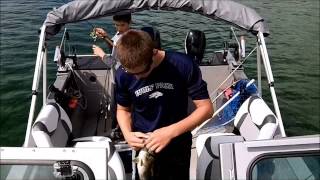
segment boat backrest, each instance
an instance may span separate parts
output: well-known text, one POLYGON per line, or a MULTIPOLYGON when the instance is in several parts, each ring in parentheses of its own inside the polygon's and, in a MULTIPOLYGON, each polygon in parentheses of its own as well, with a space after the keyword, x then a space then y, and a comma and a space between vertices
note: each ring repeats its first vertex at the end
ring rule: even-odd
POLYGON ((221 178, 220 159, 220 144, 229 143, 241 142, 244 140, 242 136, 237 136, 231 133, 215 133, 211 134, 207 134, 199 135, 196 142, 196 148, 198 157, 197 162, 196 179, 198 179, 211 180, 212 178, 216 180, 220 180, 221 178))
POLYGON ((37 147, 65 147, 67 144, 70 135, 72 131, 72 125, 70 120, 67 114, 64 110, 59 104, 55 103, 50 103, 43 106, 36 120, 33 125, 32 130, 32 136, 34 140, 37 147))
POLYGON ((244 137, 245 140, 253 140, 272 139, 274 138, 276 130, 278 127, 278 120, 277 118, 264 101, 263 99, 257 96, 251 96, 242 104, 237 113, 235 117, 234 123, 235 127, 239 130, 240 134, 244 137))

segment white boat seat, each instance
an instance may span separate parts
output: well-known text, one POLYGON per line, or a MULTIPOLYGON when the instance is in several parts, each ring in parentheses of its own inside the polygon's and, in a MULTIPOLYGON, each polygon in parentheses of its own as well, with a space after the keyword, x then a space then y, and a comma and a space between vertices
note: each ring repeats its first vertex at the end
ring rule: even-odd
POLYGON ((240 134, 244 137, 245 140, 254 140, 273 139, 275 133, 278 126, 278 122, 277 118, 264 101, 263 99, 257 96, 251 96, 242 104, 237 113, 235 117, 234 123, 235 127, 239 130, 240 134))
POLYGON ((107 162, 108 168, 108 179, 125 179, 125 169, 119 154, 116 150, 116 149, 112 143, 111 139, 107 137, 101 136, 90 136, 88 137, 84 137, 71 140, 75 143, 74 147, 77 148, 84 148, 82 147, 89 148, 105 148, 107 151, 107 158, 108 164, 107 162))
POLYGON ((203 134, 198 136, 196 143, 196 148, 198 157, 197 162, 201 162, 202 163, 197 163, 196 175, 196 179, 198 179, 211 180, 213 176, 215 180, 220 180, 221 178, 220 161, 220 154, 219 150, 220 148, 219 144, 230 143, 240 142, 244 141, 244 140, 242 136, 237 136, 231 133, 214 133, 212 134, 203 134))
POLYGON ((65 147, 71 134, 72 130, 72 125, 70 120, 67 114, 64 110, 59 104, 55 103, 50 103, 43 106, 36 120, 33 125, 32 130, 32 136, 37 147, 65 147))

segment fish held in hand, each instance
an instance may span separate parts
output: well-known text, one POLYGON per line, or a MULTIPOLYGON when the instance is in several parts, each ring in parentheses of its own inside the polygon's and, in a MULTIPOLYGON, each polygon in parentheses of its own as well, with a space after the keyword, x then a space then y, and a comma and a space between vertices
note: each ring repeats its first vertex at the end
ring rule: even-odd
POLYGON ((144 148, 142 149, 141 149, 138 155, 133 161, 136 163, 137 163, 137 167, 138 173, 140 180, 147 180, 151 178, 153 174, 153 166, 155 157, 155 153, 153 152, 148 151, 148 149, 144 148))

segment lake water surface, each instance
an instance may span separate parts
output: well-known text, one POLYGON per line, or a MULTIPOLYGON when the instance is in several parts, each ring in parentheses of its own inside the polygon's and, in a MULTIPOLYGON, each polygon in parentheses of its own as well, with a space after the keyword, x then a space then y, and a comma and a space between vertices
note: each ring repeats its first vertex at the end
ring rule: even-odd
MULTIPOLYGON (((259 1, 253 0, 244 0, 243 3, 255 9, 267 21, 271 34, 266 41, 274 75, 276 91, 287 135, 302 135, 320 133, 319 117, 320 93, 319 32, 319 0, 283 0, 275 1, 263 0, 259 1)), ((31 99, 31 89, 35 64, 38 41, 38 30, 43 22, 49 10, 62 5, 63 1, 55 1, 51 0, 43 1, 30 0, 26 1, 20 0, 1 0, 0 8, 1 27, 0 36, 1 40, 0 51, 1 65, 0 74, 1 78, 0 85, 0 146, 21 146, 23 142, 28 116, 31 99)), ((148 25, 156 26, 161 34, 162 44, 165 49, 183 50, 185 36, 189 29, 198 29, 206 32, 207 42, 206 52, 210 54, 221 47, 223 41, 229 37, 229 32, 225 31, 228 26, 199 15, 181 12, 173 12, 143 11, 133 15, 133 27, 138 28, 148 25)), ((77 25, 70 25, 70 38, 77 41, 74 45, 78 53, 92 53, 90 48, 92 41, 89 36, 91 27, 88 23, 84 22, 77 25)), ((51 84, 55 77, 56 65, 52 62, 53 54, 52 47, 60 41, 60 35, 56 38, 52 39, 49 51, 48 79, 51 84)), ((92 25, 105 27, 111 35, 115 32, 110 18, 105 18, 101 21, 91 20, 92 25)), ((254 58, 249 58, 245 65, 249 77, 255 78, 255 65, 254 58)), ((268 89, 265 82, 264 90, 268 89)))

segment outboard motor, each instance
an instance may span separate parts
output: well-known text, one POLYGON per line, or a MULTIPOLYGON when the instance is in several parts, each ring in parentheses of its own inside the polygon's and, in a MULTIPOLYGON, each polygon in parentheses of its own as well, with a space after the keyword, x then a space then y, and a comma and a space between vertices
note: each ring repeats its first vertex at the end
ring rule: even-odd
POLYGON ((187 35, 185 41, 185 52, 193 58, 197 64, 200 64, 203 58, 206 45, 206 40, 204 32, 197 30, 190 30, 187 35))
POLYGON ((161 49, 161 44, 160 33, 156 28, 152 27, 148 27, 150 26, 146 27, 142 27, 141 30, 147 32, 150 36, 154 44, 154 48, 159 49, 161 49))

